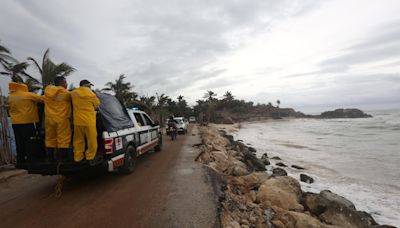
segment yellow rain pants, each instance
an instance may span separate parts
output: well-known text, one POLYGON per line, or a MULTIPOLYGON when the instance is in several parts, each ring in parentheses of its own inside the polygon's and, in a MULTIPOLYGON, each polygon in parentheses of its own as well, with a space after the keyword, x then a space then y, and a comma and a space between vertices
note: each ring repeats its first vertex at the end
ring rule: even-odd
POLYGON ((86 157, 86 160, 93 160, 95 157, 98 145, 97 142, 97 131, 96 126, 90 125, 92 126, 81 126, 75 125, 74 128, 73 147, 74 145, 74 159, 77 163, 78 162, 82 160, 86 157), (85 140, 86 138, 87 145, 87 149, 85 152, 85 140))
POLYGON ((71 103, 70 93, 66 89, 61 86, 56 86, 50 85, 46 87, 44 94, 45 108, 45 141, 46 147, 51 148, 69 148, 71 141, 71 128, 70 124, 71 108, 71 103))
POLYGON ((47 148, 68 148, 70 147, 71 139, 71 128, 70 121, 69 119, 59 120, 46 117, 45 122, 45 143, 47 148))

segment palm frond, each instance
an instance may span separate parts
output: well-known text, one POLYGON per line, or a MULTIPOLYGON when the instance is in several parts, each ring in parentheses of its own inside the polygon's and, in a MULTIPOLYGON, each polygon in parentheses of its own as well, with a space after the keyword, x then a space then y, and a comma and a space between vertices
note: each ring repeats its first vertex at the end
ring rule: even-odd
POLYGON ((41 67, 35 59, 31 57, 28 57, 27 60, 29 60, 33 62, 36 67, 39 71, 39 72, 42 76, 43 71, 42 73, 42 68, 41 67))

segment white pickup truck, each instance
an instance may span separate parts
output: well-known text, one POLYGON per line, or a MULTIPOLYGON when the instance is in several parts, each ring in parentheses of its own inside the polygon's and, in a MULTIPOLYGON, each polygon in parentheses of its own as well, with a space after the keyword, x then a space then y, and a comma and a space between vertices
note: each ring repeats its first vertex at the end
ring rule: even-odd
POLYGON ((98 148, 95 159, 91 161, 74 162, 73 157, 73 148, 71 147, 67 158, 56 157, 56 160, 50 160, 44 148, 44 135, 41 134, 29 141, 30 148, 27 152, 30 159, 23 167, 30 173, 48 175, 82 173, 87 169, 96 168, 100 168, 110 172, 117 171, 124 173, 130 173, 134 170, 136 161, 138 156, 152 150, 159 151, 162 149, 162 137, 159 124, 153 121, 145 112, 132 109, 126 109, 124 105, 113 96, 108 94, 100 93, 96 93, 101 102, 97 115, 96 122, 98 134, 98 148))

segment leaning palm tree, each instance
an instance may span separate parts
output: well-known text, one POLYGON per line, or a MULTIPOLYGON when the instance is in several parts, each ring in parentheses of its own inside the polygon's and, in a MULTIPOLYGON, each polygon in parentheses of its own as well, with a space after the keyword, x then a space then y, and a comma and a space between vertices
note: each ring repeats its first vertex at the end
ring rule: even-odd
POLYGON ((26 73, 26 70, 29 65, 28 63, 24 62, 14 64, 12 63, 0 62, 3 67, 5 71, 0 72, 1 75, 7 76, 11 78, 13 82, 17 82, 24 83, 28 85, 29 91, 37 92, 41 87, 40 82, 35 78, 26 73))
POLYGON ((49 54, 50 50, 48 48, 43 55, 42 64, 40 65, 34 58, 30 57, 27 59, 33 62, 37 69, 38 69, 41 76, 42 86, 43 84, 43 89, 48 85, 52 83, 57 76, 63 76, 65 77, 69 75, 76 70, 70 65, 64 62, 60 63, 61 64, 56 64, 49 58, 49 54))
POLYGON ((11 52, 4 46, 0 45, 0 63, 3 64, 3 63, 6 64, 10 62, 17 62, 17 60, 16 60, 11 56, 11 52))

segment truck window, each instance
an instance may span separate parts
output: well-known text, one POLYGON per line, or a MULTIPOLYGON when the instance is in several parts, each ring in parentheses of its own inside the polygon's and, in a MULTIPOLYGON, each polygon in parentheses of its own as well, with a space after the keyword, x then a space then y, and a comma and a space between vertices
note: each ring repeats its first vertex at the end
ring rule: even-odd
POLYGON ((145 118, 146 125, 152 125, 153 123, 154 122, 150 119, 151 118, 147 116, 149 115, 143 114, 144 120, 145 118))
POLYGON ((140 114, 141 113, 133 113, 135 118, 136 119, 139 126, 145 126, 144 122, 140 114))

